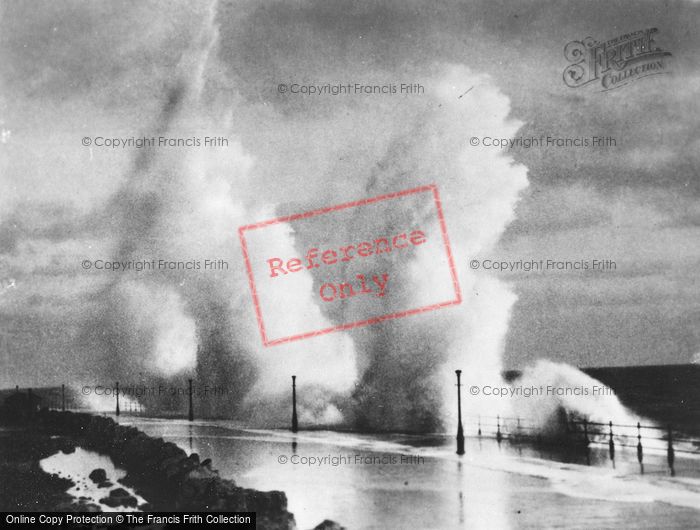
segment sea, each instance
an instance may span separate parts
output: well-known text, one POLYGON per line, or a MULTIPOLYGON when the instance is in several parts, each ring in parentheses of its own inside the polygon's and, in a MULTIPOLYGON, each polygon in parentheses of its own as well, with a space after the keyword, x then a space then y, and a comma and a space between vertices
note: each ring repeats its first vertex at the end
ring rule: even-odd
MULTIPOLYGON (((457 455, 455 433, 414 434, 376 434, 303 429, 293 434, 286 426, 275 429, 254 429, 230 420, 193 420, 122 415, 116 421, 135 426, 150 435, 163 438, 213 461, 221 476, 249 488, 284 491, 299 529, 311 529, 328 518, 349 529, 556 528, 700 528, 700 365, 673 366, 589 369, 585 372, 613 388, 624 405, 660 428, 643 431, 641 465, 634 428, 627 435, 616 429, 613 456, 605 428, 598 435, 592 434, 589 449, 569 448, 505 435, 499 442, 484 421, 481 437, 472 424, 465 424, 465 454, 457 455), (669 463, 667 425, 673 426, 673 475, 669 463)), ((70 464, 63 463, 64 474, 71 475, 70 464)))

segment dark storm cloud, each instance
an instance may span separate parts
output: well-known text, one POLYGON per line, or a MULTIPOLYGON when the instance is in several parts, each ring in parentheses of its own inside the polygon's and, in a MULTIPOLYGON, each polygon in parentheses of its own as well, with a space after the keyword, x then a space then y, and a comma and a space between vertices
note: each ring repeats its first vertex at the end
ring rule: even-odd
POLYGON ((264 99, 288 112, 315 113, 328 102, 301 98, 280 98, 274 89, 279 82, 315 83, 357 81, 384 82, 383 73, 406 71, 431 62, 438 55, 443 61, 464 62, 493 76, 512 101, 513 115, 527 122, 520 132, 522 136, 572 138, 608 135, 616 139, 615 148, 594 150, 550 149, 514 150, 513 155, 530 168, 530 182, 547 186, 578 182, 603 190, 625 187, 673 187, 695 195, 700 193, 698 134, 700 120, 694 100, 700 79, 700 39, 694 29, 700 6, 687 2, 664 7, 648 2, 603 2, 578 4, 555 2, 528 2, 518 5, 502 2, 424 4, 413 2, 363 2, 349 8, 346 2, 314 2, 291 4, 274 2, 250 3, 239 9, 239 3, 222 5, 220 18, 222 38, 221 59, 242 84, 242 92, 252 100, 264 99), (562 73, 567 64, 562 51, 565 43, 590 36, 602 40, 647 27, 659 27, 657 45, 672 53, 671 74, 663 79, 644 80, 622 90, 606 94, 563 86, 562 73))
MULTIPOLYGON (((697 195, 700 185, 695 171, 700 151, 693 144, 700 122, 692 102, 700 73, 696 51, 700 41, 692 26, 700 7, 686 2, 662 9, 653 3, 589 2, 584 5, 532 1, 524 4, 444 2, 434 6, 416 2, 363 2, 349 7, 346 2, 312 2, 291 4, 278 2, 222 2, 218 8, 221 37, 219 57, 235 80, 229 83, 253 101, 265 100, 289 112, 316 113, 329 102, 299 98, 280 98, 275 89, 278 82, 391 81, 385 74, 431 63, 437 55, 447 62, 464 62, 493 76, 513 102, 513 115, 525 121, 522 136, 580 137, 604 132, 617 138, 618 147, 591 156, 590 152, 519 150, 512 154, 530 168, 531 183, 549 185, 564 182, 578 182, 604 189, 626 186, 675 186, 697 195), (650 26, 660 27, 658 43, 673 53, 671 80, 647 80, 612 95, 566 88, 560 81, 565 62, 562 49, 566 42, 584 37, 611 38, 623 32, 650 26), (654 168, 643 155, 658 153, 665 165, 654 168)), ((120 105, 139 97, 161 98, 165 81, 193 32, 188 22, 203 9, 183 2, 136 4, 131 3, 43 2, 35 4, 7 3, 3 19, 4 78, 12 89, 52 98, 99 97, 102 104, 120 105)))
MULTIPOLYGON (((537 258, 579 252, 606 257, 635 256, 635 263, 617 273, 620 285, 573 276, 567 284, 553 278, 519 277, 512 283, 520 296, 506 347, 510 364, 520 367, 525 359, 543 356, 581 364, 650 362, 660 344, 670 353, 663 359, 686 358, 700 342, 698 312, 693 298, 678 294, 683 286, 697 284, 696 256, 677 252, 679 246, 697 246, 700 195, 697 90, 700 85, 699 4, 619 1, 571 2, 349 2, 319 0, 314 2, 224 1, 217 8, 220 39, 204 92, 236 107, 235 120, 244 146, 259 157, 259 180, 291 178, 275 172, 279 156, 298 174, 331 170, 324 157, 340 144, 354 121, 343 117, 362 107, 351 99, 283 97, 277 93, 277 83, 362 83, 421 82, 436 61, 467 65, 476 72, 488 74, 510 100, 512 117, 524 122, 518 136, 578 137, 603 134, 615 137, 618 146, 604 150, 514 149, 509 154, 528 167, 531 188, 525 193, 499 252, 516 257, 527 252, 537 258), (590 36, 603 40, 647 27, 659 27, 657 44, 671 52, 671 75, 642 80, 612 93, 567 88, 562 81, 565 43, 590 36), (298 135, 298 151, 281 145, 270 123, 298 135), (639 292, 665 293, 658 307, 639 292), (604 352, 586 358, 586 347, 604 352)), ((41 326, 42 309, 76 301, 67 291, 74 289, 86 298, 100 290, 94 284, 75 282, 75 267, 97 238, 105 250, 116 234, 115 205, 125 198, 114 195, 132 162, 129 153, 97 153, 94 162, 79 144, 83 135, 116 131, 128 136, 142 131, 166 97, 165 89, 184 50, 193 39, 206 4, 188 2, 39 2, 4 2, 0 19, 1 128, 13 129, 12 142, 3 147, 13 157, 1 177, 0 209, 0 251, 18 253, 16 262, 36 263, 39 284, 20 299, 0 298, 2 312, 17 308, 27 325, 41 326)), ((359 161, 343 177, 374 167, 376 175, 403 156, 401 144, 346 153, 359 161)), ((420 129, 420 116, 404 126, 420 129)))
POLYGON ((103 2, 91 2, 83 0, 52 1, 42 0, 34 2, 8 2, 4 4, 0 33, 5 81, 12 90, 34 98, 56 100, 79 98, 96 98, 102 104, 120 105, 139 97, 160 97, 163 86, 160 82, 166 72, 176 64, 183 49, 193 36, 191 18, 199 16, 206 6, 181 1, 137 3, 125 1, 103 2))

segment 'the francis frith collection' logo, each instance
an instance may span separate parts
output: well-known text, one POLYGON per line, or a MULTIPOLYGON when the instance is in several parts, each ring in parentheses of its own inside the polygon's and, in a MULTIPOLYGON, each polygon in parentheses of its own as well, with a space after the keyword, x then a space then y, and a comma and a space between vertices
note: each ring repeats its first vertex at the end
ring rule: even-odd
POLYGON ((654 38, 658 28, 649 28, 622 35, 607 41, 601 42, 588 37, 582 41, 570 41, 564 48, 564 55, 571 64, 563 71, 563 78, 566 85, 572 88, 580 87, 599 80, 603 91, 615 89, 647 76, 668 73, 665 59, 672 54, 657 47, 654 38))

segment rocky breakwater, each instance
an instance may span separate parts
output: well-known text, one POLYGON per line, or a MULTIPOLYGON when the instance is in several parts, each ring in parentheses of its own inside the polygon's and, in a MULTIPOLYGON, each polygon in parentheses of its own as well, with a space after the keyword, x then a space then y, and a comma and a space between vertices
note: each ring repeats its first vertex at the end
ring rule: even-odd
POLYGON ((220 478, 217 471, 212 469, 210 460, 201 461, 196 453, 189 455, 173 443, 151 437, 134 427, 119 425, 110 418, 78 413, 51 411, 42 411, 37 418, 39 423, 49 434, 66 436, 76 440, 79 446, 110 456, 114 464, 127 471, 127 475, 122 482, 137 489, 152 505, 152 509, 158 511, 218 511, 257 512, 258 528, 273 529, 295 529, 294 516, 287 510, 287 500, 284 492, 276 491, 265 492, 239 487, 231 480, 220 478))

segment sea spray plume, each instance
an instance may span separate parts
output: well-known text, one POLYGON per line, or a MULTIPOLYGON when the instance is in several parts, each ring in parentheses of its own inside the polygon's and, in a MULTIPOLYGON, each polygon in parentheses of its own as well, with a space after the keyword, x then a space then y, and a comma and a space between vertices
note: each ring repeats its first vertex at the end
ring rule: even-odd
MULTIPOLYGON (((465 369, 465 380, 501 381, 501 352, 513 295, 504 283, 469 270, 469 261, 492 246, 511 219, 518 194, 527 184, 525 167, 513 164, 501 151, 470 147, 469 137, 477 134, 511 138, 521 124, 509 118, 509 101, 486 76, 476 74, 463 65, 435 65, 430 94, 423 99, 402 105, 400 120, 389 114, 385 123, 391 137, 385 153, 372 170, 356 177, 362 188, 358 196, 370 197, 432 183, 438 185, 464 299, 461 305, 432 312, 384 322, 350 331, 357 351, 360 380, 354 393, 354 405, 347 418, 355 427, 365 430, 383 430, 425 432, 441 429, 445 417, 450 425, 454 416, 443 415, 445 399, 454 400, 454 368, 465 369), (469 87, 475 88, 460 98, 469 87)), ((401 292, 407 302, 445 284, 445 278, 437 278, 429 260, 390 256, 388 273, 396 285, 410 286, 401 292)), ((389 208, 384 218, 372 220, 372 224, 387 233, 433 222, 434 215, 428 207, 419 206, 403 213, 389 208)), ((306 224, 295 233, 298 253, 324 240, 327 227, 306 224)), ((361 211, 345 225, 332 227, 338 237, 350 241, 358 234, 367 230, 367 222, 361 211)), ((346 306, 325 304, 323 310, 333 322, 341 323, 361 319, 366 306, 358 304, 357 314, 349 314, 346 306)), ((346 266, 346 277, 362 271, 351 261, 346 266)), ((314 291, 323 283, 323 276, 314 272, 314 291)), ((366 304, 382 304, 376 300, 367 300, 366 304)), ((474 400, 464 408, 474 409, 474 400)))
POLYGON ((634 426, 639 420, 645 425, 654 424, 649 419, 642 419, 626 409, 607 386, 570 365, 543 360, 539 360, 533 365, 526 368, 520 377, 513 382, 514 387, 531 387, 539 390, 529 397, 518 395, 508 400, 512 410, 512 415, 521 418, 533 431, 546 436, 559 436, 568 426, 563 423, 565 417, 604 424, 612 421, 614 425, 634 426))
MULTIPOLYGON (((118 276, 102 295, 101 314, 93 327, 103 356, 104 375, 152 384, 159 381, 182 388, 193 374, 201 391, 206 385, 208 393, 195 401, 196 415, 210 417, 240 417, 258 425, 270 425, 286 399, 290 373, 304 373, 301 382, 318 393, 347 390, 355 380, 354 351, 350 338, 340 334, 265 350, 260 343, 235 228, 251 222, 276 216, 249 175, 254 162, 235 140, 225 149, 212 150, 177 148, 140 150, 126 184, 115 197, 110 208, 120 221, 120 239, 115 253, 121 260, 154 258, 169 261, 214 258, 224 259, 230 267, 220 271, 169 270, 118 276)), ((211 8, 196 44, 184 54, 178 69, 180 75, 168 92, 162 111, 149 136, 181 137, 217 135, 232 137, 231 110, 207 109, 205 75, 207 62, 212 60, 217 41, 211 8), (229 115, 227 124, 206 115, 229 115)), ((300 398, 300 414, 304 421, 325 423, 338 418, 338 410, 331 402, 320 408, 316 398, 304 413, 311 391, 300 398)), ((306 311, 319 311, 310 292, 288 293, 302 318, 306 311)), ((182 411, 186 405, 183 396, 162 401, 164 408, 182 411)), ((293 249, 293 235, 281 234, 281 242, 293 249)))
MULTIPOLYGON (((427 377, 422 387, 408 369, 403 388, 417 388, 418 392, 404 394, 408 399, 398 406, 389 400, 389 415, 394 418, 397 408, 413 420, 426 417, 420 405, 432 404, 433 384, 442 389, 441 403, 449 432, 456 428, 454 369, 463 369, 462 381, 465 387, 506 386, 502 377, 502 354, 511 311, 516 298, 509 286, 488 273, 471 270, 470 261, 489 251, 513 217, 519 194, 527 185, 526 168, 515 164, 502 152, 475 147, 470 141, 484 136, 513 138, 521 124, 509 118, 509 101, 486 77, 475 75, 463 67, 448 67, 438 83, 439 111, 427 114, 420 131, 412 130, 413 142, 405 142, 401 153, 404 169, 394 174, 434 175, 433 180, 440 187, 447 224, 463 293, 463 304, 426 316, 425 328, 421 325, 423 343, 416 338, 414 329, 394 327, 395 340, 381 342, 372 361, 375 365, 396 362, 392 357, 382 357, 383 351, 397 351, 396 345, 409 354, 402 365, 420 367, 427 377), (474 87, 463 97, 462 87, 474 87), (427 356, 423 363, 418 356, 427 356)), ((546 429, 555 422, 557 411, 563 408, 593 421, 632 424, 637 420, 612 394, 588 399, 551 399, 547 402, 520 397, 513 399, 471 394, 463 391, 463 412, 468 423, 475 421, 477 416, 517 415, 546 429)), ((526 378, 533 384, 571 386, 601 384, 575 368, 542 361, 526 373, 526 378)), ((432 277, 430 263, 416 260, 411 263, 412 285, 418 285, 417 290, 430 289, 440 281, 432 277)), ((383 388, 380 380, 368 388, 383 388)), ((390 391, 392 398, 400 397, 400 393, 390 391)))
MULTIPOLYGON (((351 403, 347 392, 338 392, 326 384, 316 383, 297 385, 297 400, 298 422, 301 429, 320 428, 347 428, 346 414, 351 410, 351 403)), ((291 383, 291 378, 285 392, 278 391, 265 393, 251 391, 246 398, 244 411, 240 417, 248 423, 259 427, 272 428, 289 427, 292 414, 291 383)))
MULTIPOLYGON (((343 333, 332 333, 283 344, 268 348, 262 348, 256 359, 261 374, 245 400, 243 417, 246 421, 259 426, 277 426, 289 424, 290 375, 297 375, 299 421, 304 425, 331 425, 341 423, 341 410, 347 410, 347 399, 342 398, 353 388, 357 375, 355 347, 350 337, 343 333)), ((267 315, 265 323, 267 330, 275 336, 276 331, 283 334, 288 329, 307 329, 321 321, 323 327, 330 327, 332 322, 324 317, 316 299, 311 275, 306 271, 300 271, 300 281, 296 286, 280 289, 277 285, 258 281, 258 294, 270 289, 269 296, 278 306, 290 309, 279 315, 279 321, 267 315)), ((296 234, 290 225, 284 223, 264 229, 261 245, 274 250, 281 255, 294 255, 296 234)), ((280 214, 272 208, 261 208, 250 218, 257 219, 270 219, 280 214)), ((258 259, 253 265, 255 278, 263 278, 267 273, 267 262, 258 259)), ((252 314, 252 305, 244 306, 244 315, 252 314)), ((259 335, 256 339, 259 346, 259 335)))
MULTIPOLYGON (((135 382, 146 380, 149 385, 162 380, 183 387, 185 377, 195 375, 199 384, 218 389, 199 403, 199 413, 210 415, 231 415, 254 379, 254 366, 241 341, 246 340, 244 328, 236 320, 232 306, 236 304, 240 278, 220 272, 177 269, 117 275, 103 293, 103 302, 95 331, 104 351, 100 375, 135 382)), ((231 195, 227 182, 207 176, 206 165, 196 150, 180 148, 140 149, 133 169, 121 191, 114 197, 111 207, 119 219, 120 237, 115 252, 115 260, 160 260, 176 262, 217 258, 233 261, 232 238, 223 236, 222 223, 232 234, 240 215, 231 201, 222 201, 219 197, 231 195)), ((148 136, 178 138, 192 137, 208 125, 198 118, 206 63, 216 43, 215 8, 212 4, 196 41, 183 55, 177 68, 178 75, 168 91, 160 116, 148 136)), ((230 172, 245 173, 250 161, 234 146, 230 172)), ((160 403, 164 406, 178 408, 178 402, 160 403)))

